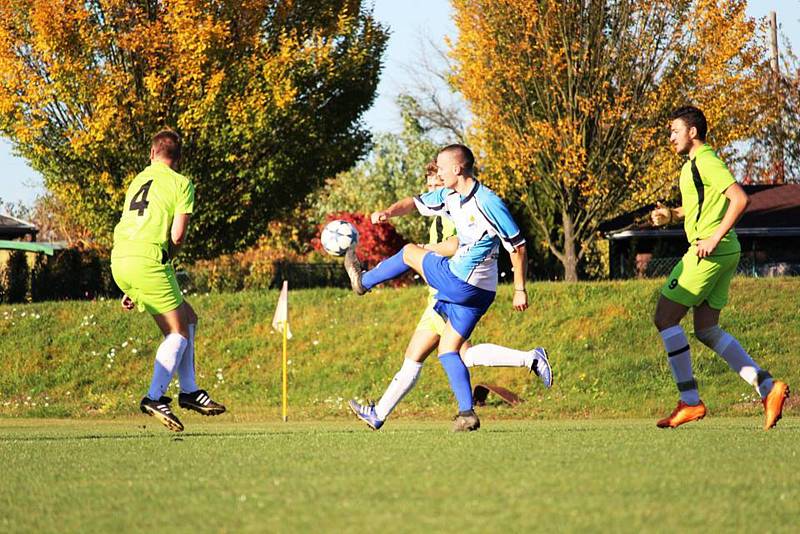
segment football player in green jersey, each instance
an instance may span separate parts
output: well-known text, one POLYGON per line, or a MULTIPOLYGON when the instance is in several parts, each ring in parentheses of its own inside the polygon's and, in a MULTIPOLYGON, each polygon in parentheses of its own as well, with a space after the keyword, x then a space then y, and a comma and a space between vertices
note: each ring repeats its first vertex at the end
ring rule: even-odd
POLYGON ((774 379, 754 361, 734 337, 719 327, 720 312, 727 302, 730 283, 738 265, 741 249, 733 227, 744 212, 749 202, 747 195, 723 162, 706 142, 707 122, 703 112, 693 106, 678 108, 671 116, 670 140, 677 153, 688 157, 682 168, 680 176, 681 207, 677 209, 658 207, 651 215, 654 224, 659 226, 683 218, 689 249, 667 279, 656 307, 654 322, 661 335, 681 399, 670 416, 658 421, 657 427, 672 428, 705 417, 706 409, 700 398, 693 374, 688 339, 679 321, 693 308, 694 329, 697 338, 725 360, 732 369, 757 390, 762 399, 766 416, 764 430, 772 428, 781 417, 783 406, 789 393, 787 384, 774 379))
POLYGON ((180 382, 179 406, 207 415, 217 415, 226 411, 224 406, 212 400, 206 391, 200 389, 196 384, 194 360, 194 338, 198 316, 180 292, 171 260, 178 252, 186 237, 189 219, 194 208, 194 187, 190 180, 177 172, 181 158, 181 139, 175 131, 164 130, 153 136, 150 153, 151 165, 134 178, 127 191, 120 221, 115 228, 111 260, 112 276, 124 294, 122 307, 129 310, 138 305, 139 310, 149 312, 165 337, 156 354, 153 376, 148 393, 140 402, 142 412, 155 417, 169 429, 178 432, 183 430, 183 425, 170 408, 171 399, 163 395, 176 371, 180 382))

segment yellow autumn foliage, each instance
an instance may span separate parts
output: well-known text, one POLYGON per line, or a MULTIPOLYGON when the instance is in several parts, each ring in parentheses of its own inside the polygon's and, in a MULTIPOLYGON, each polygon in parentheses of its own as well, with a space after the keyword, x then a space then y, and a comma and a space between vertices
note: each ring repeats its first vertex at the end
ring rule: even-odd
POLYGON ((471 138, 486 171, 484 180, 501 194, 525 207, 531 227, 564 265, 566 279, 577 279, 578 263, 597 236, 599 222, 626 210, 668 195, 681 164, 668 145, 667 116, 678 105, 694 104, 704 110, 710 122, 709 141, 733 158, 733 143, 747 138, 770 120, 772 101, 764 83, 765 53, 763 35, 756 21, 746 16, 746 0, 621 0, 617 1, 549 0, 454 0, 459 39, 450 49, 457 66, 451 82, 462 92, 474 116, 471 138))
POLYGON ((204 210, 193 219, 204 238, 204 250, 195 249, 195 255, 206 256, 238 249, 255 242, 268 223, 329 177, 351 166, 365 150, 369 136, 357 123, 373 100, 387 35, 361 0, 319 0, 313 3, 278 0, 6 0, 0 3, 0 134, 12 140, 17 151, 43 174, 46 185, 101 242, 108 243, 129 180, 146 164, 150 135, 165 127, 177 128, 188 151, 183 170, 195 181, 204 210))

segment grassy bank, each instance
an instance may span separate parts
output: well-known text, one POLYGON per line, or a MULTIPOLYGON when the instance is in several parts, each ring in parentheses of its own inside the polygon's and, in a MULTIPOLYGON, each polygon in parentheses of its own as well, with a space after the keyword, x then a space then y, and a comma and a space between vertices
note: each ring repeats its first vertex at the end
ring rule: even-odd
MULTIPOLYGON (((677 396, 660 342, 650 319, 660 281, 627 281, 576 284, 540 283, 530 284, 531 309, 521 315, 511 310, 511 288, 503 286, 493 307, 477 328, 472 341, 496 343, 521 348, 546 345, 554 362, 555 386, 547 392, 523 370, 476 368, 472 381, 498 383, 520 394, 527 401, 513 408, 494 404, 493 416, 513 418, 588 417, 651 417, 671 408, 677 396)), ((0 306, 0 416, 123 416, 134 413, 149 381, 153 354, 159 342, 157 330, 147 314, 123 313, 115 300, 0 306)), ((426 295, 423 287, 403 289, 380 289, 362 298, 338 289, 303 290, 290 292, 291 328, 295 337, 289 342, 291 418, 298 420, 346 414, 346 399, 378 397, 399 367, 405 345, 414 328, 426 295)), ((198 349, 199 383, 228 405, 233 415, 243 418, 273 417, 280 409, 280 336, 269 328, 278 292, 245 292, 233 294, 194 295, 189 298, 199 314, 198 349)), ((791 384, 800 384, 800 318, 798 300, 800 279, 735 279, 730 304, 723 313, 722 326, 738 337, 760 363, 791 384)), ((703 397, 713 415, 752 415, 761 413, 755 392, 708 349, 692 338, 696 373, 703 397)), ((430 361, 417 385, 396 414, 448 414, 454 409, 446 380, 436 360, 430 361)), ((683 324, 692 332, 690 318, 683 324)))

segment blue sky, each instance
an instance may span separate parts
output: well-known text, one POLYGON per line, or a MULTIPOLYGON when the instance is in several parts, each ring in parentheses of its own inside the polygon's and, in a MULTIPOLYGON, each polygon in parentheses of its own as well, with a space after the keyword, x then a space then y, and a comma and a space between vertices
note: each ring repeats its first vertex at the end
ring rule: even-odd
MULTIPOLYGON (((396 131, 400 126, 395 100, 397 95, 414 84, 408 71, 425 55, 432 55, 427 41, 439 42, 443 48, 445 36, 455 39, 456 33, 451 17, 451 8, 449 0, 374 0, 376 18, 389 27, 391 34, 384 60, 384 69, 375 103, 364 117, 367 126, 374 131, 396 131)), ((10 142, 0 138, 0 199, 13 202, 20 201, 30 204, 43 189, 40 177, 20 158, 13 155, 10 142)), ((778 13, 778 21, 782 31, 791 41, 795 50, 800 49, 800 0, 750 0, 748 10, 749 14, 756 17, 766 16, 772 9, 778 13)))

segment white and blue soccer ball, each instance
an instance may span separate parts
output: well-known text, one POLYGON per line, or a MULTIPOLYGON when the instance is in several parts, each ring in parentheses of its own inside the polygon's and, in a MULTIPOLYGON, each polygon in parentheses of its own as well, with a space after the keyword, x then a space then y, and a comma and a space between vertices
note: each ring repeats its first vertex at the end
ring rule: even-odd
POLYGON ((320 240, 323 248, 326 252, 334 256, 343 256, 349 247, 358 242, 358 233, 355 227, 351 223, 341 220, 333 220, 326 225, 322 231, 320 240))

